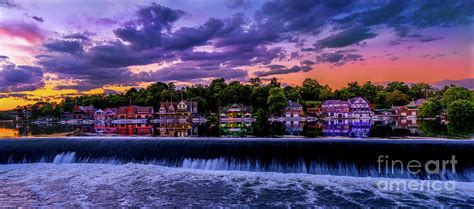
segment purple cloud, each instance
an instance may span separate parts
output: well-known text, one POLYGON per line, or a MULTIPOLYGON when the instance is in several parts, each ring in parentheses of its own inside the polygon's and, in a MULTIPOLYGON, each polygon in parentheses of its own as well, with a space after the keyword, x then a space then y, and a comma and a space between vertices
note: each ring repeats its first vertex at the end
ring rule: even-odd
POLYGON ((84 51, 82 43, 78 41, 68 40, 53 40, 43 44, 44 47, 50 51, 61 52, 70 54, 75 55, 79 55, 83 54, 84 51))
MULTIPOLYGON (((362 44, 366 40, 377 36, 375 27, 382 25, 396 29, 399 37, 415 39, 419 41, 433 41, 441 39, 424 36, 417 37, 409 32, 415 27, 422 28, 429 24, 419 25, 410 24, 407 17, 415 17, 413 11, 438 12, 424 8, 427 4, 421 1, 409 2, 384 1, 370 4, 359 1, 346 0, 342 1, 312 1, 308 0, 296 1, 273 0, 265 3, 257 11, 252 19, 248 19, 241 13, 228 18, 210 18, 199 26, 175 28, 177 21, 186 14, 182 11, 165 7, 154 3, 145 7, 140 7, 131 20, 125 22, 113 31, 114 38, 104 41, 93 41, 90 35, 82 33, 63 36, 62 39, 51 40, 43 45, 51 52, 36 58, 43 69, 57 74, 62 78, 75 79, 79 84, 75 88, 84 90, 110 84, 131 83, 156 80, 165 81, 191 81, 214 77, 222 77, 240 79, 246 76, 245 66, 266 65, 268 70, 255 73, 256 75, 265 76, 309 71, 315 63, 303 62, 299 65, 291 67, 271 65, 274 60, 299 59, 304 55, 297 51, 287 55, 285 49, 271 46, 276 43, 297 43, 303 52, 307 51, 316 52, 316 63, 329 63, 337 67, 346 63, 364 60, 362 56, 347 50, 336 49, 362 44), (134 74, 127 68, 131 66, 152 64, 153 63, 177 63, 154 72, 134 74), (326 27, 336 32, 334 34, 315 42, 313 48, 303 48, 305 37, 317 34, 326 27), (211 50, 200 50, 202 46, 211 50)), ((446 16, 445 23, 453 20, 453 24, 461 24, 458 18, 452 17, 450 21, 446 16)), ((228 1, 239 8, 243 1, 228 1)), ((461 16, 471 13, 460 10, 461 16)), ((423 15, 420 19, 428 20, 428 15, 423 15)), ((443 9, 442 5, 433 8, 443 9)), ((116 22, 103 19, 109 23, 116 22)))
POLYGON ((37 67, 24 65, 4 65, 0 71, 0 92, 8 92, 23 91, 34 90, 43 86, 44 86, 44 82, 42 80, 43 73, 41 69, 37 67))
POLYGON ((264 77, 276 75, 293 73, 300 72, 307 72, 313 69, 312 68, 312 67, 315 63, 309 60, 303 60, 300 66, 294 65, 295 66, 289 68, 283 65, 269 65, 266 67, 270 70, 266 71, 259 71, 255 72, 255 75, 260 77, 264 77))
POLYGON ((32 19, 39 22, 43 22, 45 20, 41 17, 35 16, 32 16, 32 19))
POLYGON ((340 66, 345 64, 348 62, 362 61, 364 60, 361 54, 350 53, 354 50, 339 50, 334 52, 320 53, 316 56, 316 62, 317 64, 328 63, 333 65, 334 66, 340 66))
POLYGON ((148 49, 156 47, 161 45, 162 40, 161 39, 163 30, 170 30, 173 23, 185 14, 182 10, 174 10, 154 3, 150 6, 144 7, 138 10, 136 14, 138 19, 126 22, 121 28, 114 30, 114 34, 119 38, 124 41, 131 43, 135 48, 140 49, 148 49))
POLYGON ((349 46, 356 44, 358 44, 362 41, 368 39, 376 37, 377 35, 369 30, 368 28, 356 28, 352 29, 346 30, 336 34, 331 35, 328 37, 323 39, 316 42, 315 47, 316 50, 321 50, 327 48, 339 48, 349 46))

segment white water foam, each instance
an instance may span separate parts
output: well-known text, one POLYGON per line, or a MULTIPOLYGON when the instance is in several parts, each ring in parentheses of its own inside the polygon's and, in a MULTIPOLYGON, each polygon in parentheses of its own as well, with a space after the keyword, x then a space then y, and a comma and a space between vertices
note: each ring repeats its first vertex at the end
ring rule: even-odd
POLYGON ((59 154, 54 157, 53 162, 55 164, 73 163, 74 163, 75 159, 75 152, 64 152, 59 154))
MULTIPOLYGON (((207 206, 224 207, 292 207, 325 206, 347 206, 351 207, 370 206, 375 207, 400 206, 411 207, 415 206, 430 207, 450 206, 467 207, 474 207, 474 183, 462 182, 456 182, 456 190, 452 192, 440 191, 412 191, 408 190, 396 191, 388 191, 379 189, 376 183, 387 178, 327 176, 323 175, 289 174, 266 172, 218 171, 162 167, 156 165, 130 164, 119 165, 99 164, 84 164, 80 163, 68 164, 34 163, 36 164, 22 164, 0 165, 0 186, 0 207, 17 206, 34 207, 38 206, 87 207, 153 206, 176 207, 207 206)), ((397 179, 404 182, 409 180, 397 179)))
MULTIPOLYGON (((361 169, 354 164, 344 164, 340 163, 335 165, 333 164, 330 166, 324 163, 314 162, 306 163, 302 159, 290 165, 275 161, 268 164, 264 164, 259 161, 254 161, 246 160, 246 161, 224 158, 202 159, 196 158, 186 158, 181 161, 174 161, 158 160, 152 159, 133 163, 149 164, 189 169, 212 170, 244 171, 257 172, 301 173, 306 174, 363 177, 385 177, 411 179, 420 179, 419 176, 413 175, 408 172, 400 172, 395 170, 393 173, 381 175, 376 167, 372 167, 361 169)), ((112 164, 117 165, 127 163, 113 157, 95 158, 86 158, 76 159, 76 152, 64 152, 56 155, 52 161, 54 164, 77 163, 112 164)), ((450 180, 474 182, 474 170, 469 170, 464 173, 453 174, 449 173, 443 175, 429 176, 433 180, 441 180, 445 181, 450 180)), ((45 163, 52 162, 45 159, 39 161, 45 163)), ((25 158, 21 163, 28 163, 25 158)))

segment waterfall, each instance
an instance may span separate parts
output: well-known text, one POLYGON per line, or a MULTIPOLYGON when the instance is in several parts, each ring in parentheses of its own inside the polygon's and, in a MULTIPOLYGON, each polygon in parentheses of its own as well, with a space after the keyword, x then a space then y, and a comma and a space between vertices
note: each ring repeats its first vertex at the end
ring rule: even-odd
POLYGON ((54 157, 53 162, 55 164, 73 163, 74 163, 75 157, 75 153, 73 152, 64 152, 59 154, 54 157))
POLYGON ((94 163, 115 164, 138 163, 190 169, 217 170, 228 170, 258 172, 298 173, 325 175, 367 177, 380 177, 418 179, 453 180, 473 182, 474 178, 474 151, 474 142, 466 141, 416 140, 341 140, 267 139, 142 139, 119 138, 115 139, 93 138, 89 139, 79 138, 50 138, 48 139, 34 139, 8 140, 0 141, 0 164, 29 163, 35 163, 39 162, 59 164, 70 163, 94 163), (392 159, 396 159, 405 164, 411 160, 418 160, 423 163, 432 160, 450 159, 455 154, 457 161, 455 173, 449 173, 431 174, 424 172, 415 175, 405 171, 403 167, 397 168, 388 173, 381 173, 377 160, 380 155, 388 156, 392 159))

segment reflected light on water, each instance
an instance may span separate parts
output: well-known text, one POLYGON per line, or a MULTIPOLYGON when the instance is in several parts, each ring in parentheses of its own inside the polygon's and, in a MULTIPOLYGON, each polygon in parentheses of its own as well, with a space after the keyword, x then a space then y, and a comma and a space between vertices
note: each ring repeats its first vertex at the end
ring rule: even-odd
POLYGON ((19 136, 19 132, 15 129, 8 128, 2 127, 0 127, 0 137, 17 137, 19 136))

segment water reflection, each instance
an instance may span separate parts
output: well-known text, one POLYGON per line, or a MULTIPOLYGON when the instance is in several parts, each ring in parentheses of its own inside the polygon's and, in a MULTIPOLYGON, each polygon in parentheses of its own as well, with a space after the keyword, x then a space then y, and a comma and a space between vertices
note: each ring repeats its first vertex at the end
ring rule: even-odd
POLYGON ((252 121, 250 120, 237 120, 233 121, 220 121, 219 123, 219 127, 221 131, 222 134, 227 135, 245 135, 252 134, 253 132, 252 121))
POLYGON ((328 120, 323 122, 323 132, 324 136, 340 136, 355 137, 357 138, 362 137, 367 137, 370 131, 372 125, 372 121, 370 120, 356 120, 342 119, 340 120, 328 120))
POLYGON ((352 120, 348 119, 332 120, 322 120, 315 122, 307 122, 296 120, 280 122, 268 122, 268 120, 257 120, 255 121, 241 121, 209 123, 195 123, 183 121, 163 121, 160 123, 127 123, 120 124, 106 123, 84 124, 63 124, 57 123, 35 124, 15 124, 11 122, 0 122, 0 137, 37 136, 49 136, 53 135, 72 136, 149 136, 172 137, 208 137, 231 136, 243 137, 247 136, 266 137, 286 137, 290 136, 307 137, 342 137, 361 138, 374 137, 381 138, 421 136, 431 137, 462 138, 473 138, 473 130, 462 127, 455 127, 434 121, 421 121, 401 119, 397 120, 370 120, 366 119, 352 120))

